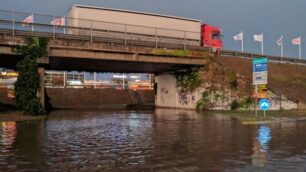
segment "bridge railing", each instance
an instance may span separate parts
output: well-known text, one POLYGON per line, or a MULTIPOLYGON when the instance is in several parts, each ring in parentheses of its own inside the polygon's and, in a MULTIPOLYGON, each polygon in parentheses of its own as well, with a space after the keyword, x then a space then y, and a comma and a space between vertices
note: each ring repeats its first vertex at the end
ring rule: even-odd
POLYGON ((85 37, 91 41, 100 40, 104 41, 115 40, 119 41, 127 45, 134 41, 142 42, 148 44, 150 44, 155 47, 159 47, 163 44, 171 44, 185 49, 189 46, 200 46, 200 32, 191 32, 191 31, 152 27, 133 25, 111 22, 90 20, 71 18, 64 16, 55 16, 20 12, 5 10, 0 10, 0 29, 10 29, 14 37, 18 31, 38 32, 49 33, 54 38, 65 35, 72 35, 78 37, 85 37), (54 25, 50 22, 59 18, 64 18, 66 24, 62 25, 54 25), (32 15, 33 17, 33 22, 28 23, 24 22, 24 19, 32 15))
POLYGON ((267 57, 270 61, 280 63, 291 63, 303 65, 306 65, 306 60, 302 59, 295 58, 289 57, 284 57, 269 55, 265 55, 253 53, 243 52, 227 50, 221 50, 220 53, 220 55, 227 56, 239 56, 245 58, 251 58, 249 59, 260 57, 267 57))

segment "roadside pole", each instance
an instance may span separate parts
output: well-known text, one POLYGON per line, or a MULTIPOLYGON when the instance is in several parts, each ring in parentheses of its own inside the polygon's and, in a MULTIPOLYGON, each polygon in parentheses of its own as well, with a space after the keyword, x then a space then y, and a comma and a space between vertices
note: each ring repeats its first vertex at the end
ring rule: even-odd
POLYGON ((122 89, 125 90, 125 87, 124 89, 125 85, 125 78, 123 76, 122 81, 122 89))
POLYGON ((94 89, 96 89, 96 79, 97 81, 96 76, 96 72, 94 72, 94 89))
POLYGON ((256 96, 255 101, 255 112, 256 118, 258 116, 257 109, 258 99, 257 94, 258 96, 258 85, 255 85, 255 92, 256 96))
POLYGON ((253 84, 255 88, 255 113, 256 117, 258 116, 258 112, 257 108, 258 104, 258 98, 262 100, 263 99, 267 99, 268 97, 267 91, 268 73, 268 60, 266 57, 262 57, 260 58, 255 58, 252 60, 253 68, 253 84))
POLYGON ((264 110, 264 119, 266 116, 266 110, 264 110))

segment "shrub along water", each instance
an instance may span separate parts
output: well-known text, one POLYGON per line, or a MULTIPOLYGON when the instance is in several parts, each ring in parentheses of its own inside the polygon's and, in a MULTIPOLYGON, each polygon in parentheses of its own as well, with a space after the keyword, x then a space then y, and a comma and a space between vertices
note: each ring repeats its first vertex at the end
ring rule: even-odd
POLYGON ((47 55, 47 51, 46 48, 48 44, 48 39, 35 37, 28 37, 27 40, 27 45, 18 47, 13 50, 24 57, 21 61, 18 62, 17 67, 18 76, 17 80, 15 84, 16 102, 19 109, 25 113, 35 115, 42 115, 46 113, 40 102, 37 97, 37 90, 38 92, 40 82, 38 70, 37 59, 38 58, 42 57, 47 55))

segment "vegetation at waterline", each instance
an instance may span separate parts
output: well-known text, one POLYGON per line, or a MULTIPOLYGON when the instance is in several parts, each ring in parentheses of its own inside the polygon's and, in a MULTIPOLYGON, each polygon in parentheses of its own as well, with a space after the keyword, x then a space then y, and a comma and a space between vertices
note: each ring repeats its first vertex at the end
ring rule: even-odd
POLYGON ((210 99, 210 95, 208 91, 204 91, 201 96, 201 98, 197 101, 196 105, 196 109, 199 110, 208 110, 211 105, 210 99))
POLYGON ((19 110, 25 113, 33 115, 41 115, 46 113, 37 97, 37 92, 39 88, 40 81, 39 77, 37 61, 37 58, 43 57, 47 55, 47 51, 48 39, 44 38, 36 37, 28 37, 27 40, 27 45, 17 47, 13 50, 24 57, 21 61, 18 62, 17 67, 18 76, 17 80, 15 84, 16 102, 19 110))
POLYGON ((298 110, 278 111, 266 111, 266 117, 264 117, 263 111, 259 110, 258 109, 257 115, 258 116, 256 116, 254 111, 229 111, 225 113, 231 116, 231 117, 236 119, 240 121, 241 123, 246 124, 256 124, 265 123, 282 122, 286 122, 298 120, 306 120, 306 114, 304 110, 298 110))

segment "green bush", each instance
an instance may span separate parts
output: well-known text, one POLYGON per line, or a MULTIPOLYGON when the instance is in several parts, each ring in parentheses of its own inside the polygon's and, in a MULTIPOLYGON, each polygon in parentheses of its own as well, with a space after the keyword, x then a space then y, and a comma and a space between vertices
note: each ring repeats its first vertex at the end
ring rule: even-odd
POLYGON ((28 102, 28 106, 26 107, 26 111, 30 113, 31 114, 37 114, 41 115, 46 113, 44 109, 42 107, 38 99, 39 98, 34 98, 29 101, 31 102, 28 102))
POLYGON ((196 90, 201 85, 202 81, 200 77, 200 68, 193 68, 183 71, 175 72, 174 74, 176 78, 176 82, 177 86, 179 92, 192 92, 196 90))
POLYGON ((204 91, 202 94, 201 99, 198 100, 196 104, 196 109, 199 110, 208 110, 210 105, 211 105, 210 100, 210 93, 208 91, 204 91))

